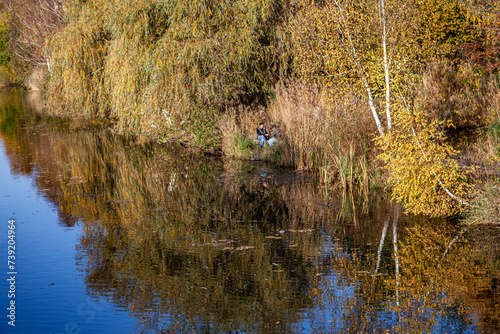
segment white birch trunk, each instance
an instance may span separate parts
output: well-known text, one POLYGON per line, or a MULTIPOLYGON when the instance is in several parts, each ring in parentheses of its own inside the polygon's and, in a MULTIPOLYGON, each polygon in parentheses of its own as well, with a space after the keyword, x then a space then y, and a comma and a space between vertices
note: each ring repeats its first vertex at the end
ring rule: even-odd
POLYGON ((368 82, 363 66, 358 56, 357 51, 352 40, 348 27, 347 22, 344 15, 343 10, 338 0, 334 0, 340 14, 345 31, 343 35, 347 36, 349 43, 349 48, 351 49, 352 55, 363 81, 364 85, 368 98, 369 106, 378 129, 380 135, 384 135, 384 131, 377 112, 375 106, 373 96, 370 88, 368 82))
POLYGON ((380 14, 382 29, 383 58, 385 79, 386 116, 387 120, 387 129, 390 133, 392 125, 392 122, 390 110, 390 85, 389 68, 387 46, 387 42, 386 21, 385 4, 385 0, 380 0, 380 4, 381 16, 380 14))
POLYGON ((382 234, 377 253, 377 259, 375 271, 374 276, 376 277, 380 268, 381 259, 383 247, 388 228, 390 220, 390 212, 384 224, 383 231, 382 229, 382 234))

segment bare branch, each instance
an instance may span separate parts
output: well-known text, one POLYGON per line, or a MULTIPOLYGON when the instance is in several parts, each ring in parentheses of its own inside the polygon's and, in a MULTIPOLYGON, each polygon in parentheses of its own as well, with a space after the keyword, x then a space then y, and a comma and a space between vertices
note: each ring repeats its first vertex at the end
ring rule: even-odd
POLYGON ((9 50, 21 61, 35 65, 46 64, 44 50, 47 38, 53 34, 64 25, 64 16, 62 2, 61 0, 8 0, 5 8, 9 8, 10 18, 9 26, 12 27, 15 33, 11 37, 9 50))

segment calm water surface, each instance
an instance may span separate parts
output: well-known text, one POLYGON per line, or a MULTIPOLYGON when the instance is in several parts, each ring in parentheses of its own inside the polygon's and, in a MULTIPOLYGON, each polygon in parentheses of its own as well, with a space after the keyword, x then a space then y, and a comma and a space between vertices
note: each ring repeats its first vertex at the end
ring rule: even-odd
POLYGON ((0 94, 0 244, 1 302, 0 333, 393 333, 493 333, 498 331, 500 312, 499 274, 500 270, 499 229, 490 227, 464 228, 451 222, 406 216, 398 207, 389 203, 383 192, 374 191, 370 198, 351 196, 342 201, 336 192, 323 190, 310 176, 259 163, 250 163, 212 158, 174 146, 161 146, 114 135, 110 131, 78 123, 39 116, 43 105, 37 94, 4 90, 0 94), (7 258, 8 220, 15 220, 16 244, 15 327, 8 325, 9 292, 7 258))

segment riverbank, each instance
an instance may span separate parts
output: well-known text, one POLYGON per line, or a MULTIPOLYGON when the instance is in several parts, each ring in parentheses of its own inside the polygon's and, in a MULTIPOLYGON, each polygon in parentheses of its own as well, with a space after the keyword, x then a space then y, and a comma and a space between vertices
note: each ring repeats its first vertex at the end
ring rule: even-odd
POLYGON ((248 159, 255 155, 278 164, 302 170, 308 170, 318 175, 324 184, 340 189, 344 193, 348 191, 359 190, 367 193, 369 189, 385 187, 386 177, 377 158, 378 151, 372 139, 376 137, 376 128, 363 101, 353 96, 348 96, 332 106, 326 102, 318 89, 299 82, 290 82, 286 85, 280 83, 275 90, 275 97, 269 101, 267 108, 254 111, 250 109, 231 110, 221 117, 222 149, 229 156, 248 159), (259 122, 264 122, 269 130, 273 123, 281 129, 280 141, 273 146, 260 149, 254 142, 256 135, 256 128, 259 122))
MULTIPOLYGON (((302 83, 295 82, 277 86, 274 97, 265 109, 232 109, 221 117, 222 150, 226 155, 240 159, 250 159, 255 156, 277 164, 312 171, 328 187, 339 190, 344 194, 350 191, 365 193, 382 188, 389 190, 388 173, 379 157, 381 151, 374 141, 378 134, 365 101, 350 95, 333 103, 326 103, 320 91, 302 83), (275 123, 282 131, 282 138, 276 146, 260 148, 255 142, 255 127, 262 121, 268 126, 275 123)), ((495 195, 498 191, 500 176, 500 119, 498 109, 500 98, 500 90, 485 77, 471 72, 460 73, 443 81, 437 79, 440 70, 434 69, 423 75, 422 80, 425 84, 419 87, 423 91, 413 103, 426 107, 427 122, 434 125, 456 152, 452 156, 464 170, 468 170, 467 182, 471 190, 467 200, 469 204, 463 213, 468 223, 479 223, 500 224, 495 195), (444 93, 457 103, 435 114, 436 100, 444 93), (476 79, 476 86, 471 89, 467 82, 476 79), (449 119, 443 123, 442 118, 449 119)))
MULTIPOLYGON (((206 151, 186 140, 179 141, 174 138, 165 141, 160 134, 128 134, 134 142, 145 143, 155 141, 176 143, 189 150, 212 155, 216 152, 232 159, 247 160, 258 160, 272 163, 274 166, 289 167, 310 172, 330 191, 338 192, 344 199, 349 194, 356 194, 368 198, 372 192, 383 190, 389 195, 388 174, 378 156, 380 152, 372 139, 376 137, 376 130, 367 110, 361 101, 354 98, 346 99, 334 109, 324 103, 319 92, 300 84, 292 84, 287 87, 283 85, 276 88, 276 95, 266 108, 234 108, 221 115, 217 123, 220 127, 220 148, 216 151, 206 151), (261 120, 268 124, 277 124, 282 131, 282 139, 272 147, 266 146, 261 150, 255 140, 255 127, 261 120)), ((500 168, 498 157, 499 139, 496 122, 492 126, 477 130, 474 136, 458 138, 457 145, 461 150, 456 157, 462 165, 477 166, 468 178, 474 189, 472 205, 464 214, 465 221, 471 224, 481 223, 500 224, 496 207, 496 194, 499 184, 498 179, 500 168)), ((92 119, 72 122, 74 129, 103 127, 117 133, 121 133, 112 121, 101 118, 92 119)), ((32 102, 39 112, 44 108, 44 102, 32 102)))

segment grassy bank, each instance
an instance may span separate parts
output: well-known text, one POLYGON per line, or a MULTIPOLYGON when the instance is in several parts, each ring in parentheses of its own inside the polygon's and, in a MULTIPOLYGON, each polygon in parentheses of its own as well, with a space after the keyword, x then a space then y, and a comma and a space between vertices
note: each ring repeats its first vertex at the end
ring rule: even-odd
POLYGON ((372 139, 375 135, 376 129, 362 100, 353 96, 349 96, 334 105, 325 103, 321 93, 318 89, 299 81, 291 81, 276 85, 275 96, 269 103, 267 108, 255 111, 239 110, 232 110, 221 119, 222 137, 222 149, 227 155, 238 158, 248 159, 258 155, 262 159, 282 165, 315 172, 325 184, 337 186, 343 192, 357 190, 368 192, 370 188, 383 186, 384 176, 376 159, 377 151, 372 139), (273 147, 265 146, 261 150, 256 142, 256 128, 260 121, 265 123, 269 131, 271 124, 275 124, 282 130, 280 140, 273 147))
MULTIPOLYGON (((275 97, 269 101, 267 108, 254 110, 242 108, 229 110, 220 121, 222 136, 222 151, 233 158, 250 159, 256 156, 280 165, 309 170, 318 175, 326 186, 343 194, 354 191, 367 194, 377 188, 389 188, 387 181, 388 174, 378 156, 381 152, 373 140, 378 134, 366 104, 362 98, 350 94, 332 104, 324 101, 333 98, 314 86, 300 81, 290 81, 276 85, 275 97), (269 128, 272 123, 278 125, 282 131, 282 138, 276 146, 260 149, 257 143, 255 129, 261 120, 269 128)), ((500 126, 498 108, 500 90, 496 77, 475 72, 469 67, 453 72, 442 80, 438 79, 446 65, 430 64, 421 75, 421 80, 412 88, 418 92, 412 104, 423 108, 429 123, 436 124, 447 140, 458 151, 454 157, 461 167, 472 170, 467 181, 472 187, 474 193, 469 194, 470 206, 465 212, 469 222, 486 222, 498 224, 497 214, 498 204, 495 195, 498 191, 500 170, 500 126), (442 96, 447 96, 447 104, 439 103, 442 96)))

